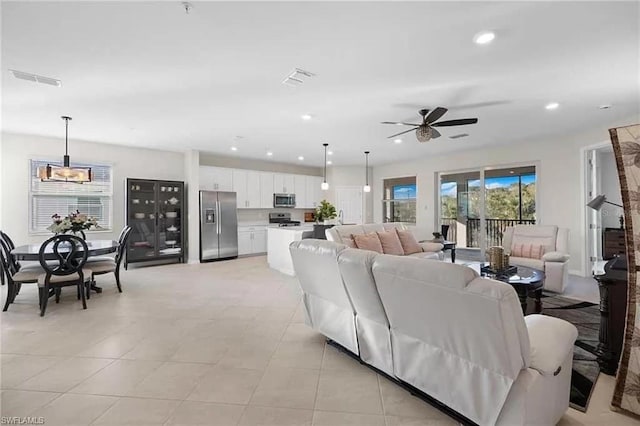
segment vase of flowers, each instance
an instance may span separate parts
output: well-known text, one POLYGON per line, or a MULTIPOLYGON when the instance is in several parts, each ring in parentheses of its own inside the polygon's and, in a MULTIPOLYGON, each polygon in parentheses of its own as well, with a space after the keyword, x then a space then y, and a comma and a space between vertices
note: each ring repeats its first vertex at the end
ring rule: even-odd
POLYGON ((51 217, 53 222, 47 229, 56 234, 58 234, 70 232, 74 234, 80 234, 84 236, 84 231, 90 230, 91 228, 100 229, 100 227, 97 222, 96 218, 87 215, 79 212, 77 209, 76 212, 73 212, 62 218, 59 214, 55 214, 51 217))

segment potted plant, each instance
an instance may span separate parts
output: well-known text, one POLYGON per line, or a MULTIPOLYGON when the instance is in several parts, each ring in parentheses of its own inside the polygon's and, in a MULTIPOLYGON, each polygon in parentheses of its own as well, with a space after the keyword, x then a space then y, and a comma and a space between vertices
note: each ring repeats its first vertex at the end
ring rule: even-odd
POLYGON ((326 225, 332 224, 331 221, 337 217, 336 209, 332 204, 325 200, 321 200, 320 205, 316 209, 316 219, 319 223, 322 222, 326 225))

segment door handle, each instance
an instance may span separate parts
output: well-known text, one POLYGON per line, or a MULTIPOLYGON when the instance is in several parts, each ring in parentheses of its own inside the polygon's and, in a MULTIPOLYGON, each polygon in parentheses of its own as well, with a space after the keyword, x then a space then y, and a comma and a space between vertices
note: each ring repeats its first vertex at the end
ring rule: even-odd
POLYGON ((216 201, 216 211, 217 215, 216 228, 216 233, 219 234, 220 234, 220 228, 221 230, 220 223, 221 218, 220 213, 220 202, 218 201, 216 201))

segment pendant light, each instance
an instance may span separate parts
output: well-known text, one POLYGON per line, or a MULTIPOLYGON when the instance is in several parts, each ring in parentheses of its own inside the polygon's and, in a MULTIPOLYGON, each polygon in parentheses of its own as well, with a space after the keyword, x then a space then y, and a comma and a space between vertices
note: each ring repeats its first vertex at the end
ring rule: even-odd
POLYGON ((323 143, 324 149, 324 177, 323 181, 321 185, 321 189, 325 191, 329 189, 329 185, 327 182, 327 151, 328 143, 323 143))
POLYGON ((364 151, 365 157, 365 165, 365 184, 363 188, 363 192, 367 193, 371 191, 371 188, 368 181, 368 157, 370 153, 369 151, 364 151))
POLYGON ((45 167, 40 167, 38 170, 38 177, 43 181, 55 181, 81 183, 90 182, 92 177, 91 174, 91 168, 86 168, 70 167, 70 159, 68 153, 68 126, 69 122, 73 118, 66 116, 61 117, 65 122, 65 154, 63 158, 63 166, 49 164, 45 167))

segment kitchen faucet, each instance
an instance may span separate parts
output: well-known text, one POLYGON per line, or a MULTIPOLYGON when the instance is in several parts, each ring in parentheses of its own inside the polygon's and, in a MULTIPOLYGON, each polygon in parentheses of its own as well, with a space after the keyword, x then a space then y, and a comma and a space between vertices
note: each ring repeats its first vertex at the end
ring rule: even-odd
POLYGON ((340 210, 339 213, 339 219, 338 221, 340 225, 343 225, 344 223, 344 219, 343 210, 340 210))

